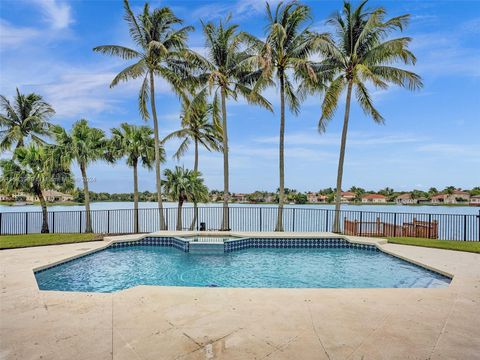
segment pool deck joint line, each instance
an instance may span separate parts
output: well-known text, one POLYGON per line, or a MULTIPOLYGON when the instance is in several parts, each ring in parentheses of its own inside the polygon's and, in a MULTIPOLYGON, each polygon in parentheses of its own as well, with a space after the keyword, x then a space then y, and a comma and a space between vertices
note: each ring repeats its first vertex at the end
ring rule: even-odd
MULTIPOLYGON (((374 245, 384 252, 454 278, 449 287, 438 289, 409 288, 397 289, 279 289, 205 288, 140 286, 113 293, 39 291, 33 271, 101 250, 117 241, 135 241, 147 236, 170 237, 194 235, 198 232, 159 232, 150 234, 105 238, 105 241, 7 250, 0 250, 0 359, 7 359, 185 359, 328 359, 480 359, 480 254, 391 244, 384 239, 349 237, 328 233, 230 233, 244 237, 289 238, 343 238, 354 243, 374 245)), ((223 233, 204 232, 204 236, 227 235, 223 233)))

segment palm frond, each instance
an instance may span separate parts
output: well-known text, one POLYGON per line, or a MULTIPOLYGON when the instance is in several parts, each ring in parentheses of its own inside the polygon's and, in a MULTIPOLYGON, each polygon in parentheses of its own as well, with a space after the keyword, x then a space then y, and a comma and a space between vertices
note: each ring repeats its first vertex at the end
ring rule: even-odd
POLYGON ((322 105, 322 112, 321 117, 318 124, 318 129, 321 133, 325 132, 327 123, 333 116, 337 107, 340 96, 344 89, 346 84, 343 75, 339 75, 336 79, 332 81, 328 87, 325 92, 324 99, 322 105))
POLYGON ((376 123, 382 124, 384 123, 384 119, 381 114, 377 111, 372 102, 369 94, 367 89, 361 81, 356 83, 355 91, 357 100, 363 110, 365 114, 371 116, 376 123))

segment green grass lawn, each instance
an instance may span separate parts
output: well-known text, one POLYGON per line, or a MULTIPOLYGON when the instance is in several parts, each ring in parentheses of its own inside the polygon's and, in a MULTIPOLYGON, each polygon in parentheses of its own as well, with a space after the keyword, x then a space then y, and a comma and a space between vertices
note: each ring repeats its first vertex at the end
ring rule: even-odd
POLYGON ((0 236, 0 249, 6 249, 36 246, 49 245, 73 243, 91 241, 103 239, 103 235, 99 234, 29 234, 25 235, 4 235, 0 236))
POLYGON ((418 246, 444 249, 462 251, 480 253, 480 242, 457 241, 443 240, 437 240, 422 238, 396 237, 395 238, 391 237, 392 238, 388 238, 388 242, 397 244, 418 246))

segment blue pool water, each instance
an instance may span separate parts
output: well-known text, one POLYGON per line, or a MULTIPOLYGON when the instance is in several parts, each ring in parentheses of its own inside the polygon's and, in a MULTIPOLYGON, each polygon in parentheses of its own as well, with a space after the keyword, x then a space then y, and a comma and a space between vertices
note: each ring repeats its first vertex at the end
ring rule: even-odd
POLYGON ((378 251, 371 251, 343 248, 321 249, 317 248, 303 249, 264 249, 253 248, 215 255, 206 255, 186 253, 170 247, 136 246, 109 248, 40 272, 35 273, 40 290, 49 290, 104 292, 111 292, 140 285, 216 287, 287 288, 372 288, 445 287, 449 285, 450 279, 378 251))

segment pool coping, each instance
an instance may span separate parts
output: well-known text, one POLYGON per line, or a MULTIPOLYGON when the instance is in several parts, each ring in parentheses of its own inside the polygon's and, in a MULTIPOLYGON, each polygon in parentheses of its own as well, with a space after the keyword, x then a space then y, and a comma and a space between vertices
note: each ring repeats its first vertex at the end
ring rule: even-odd
POLYGON ((368 238, 344 235, 325 232, 320 233, 286 232, 237 232, 231 231, 227 232, 213 231, 160 231, 153 233, 104 237, 105 244, 95 248, 52 262, 32 268, 34 274, 73 260, 78 259, 103 250, 116 243, 135 242, 151 237, 171 237, 185 242, 189 242, 180 237, 196 236, 200 235, 205 236, 228 236, 237 237, 239 238, 231 241, 253 238, 282 239, 342 239, 354 244, 359 244, 375 246, 379 251, 430 271, 435 272, 450 279, 450 286, 454 279, 455 275, 424 262, 407 257, 385 248, 384 245, 388 244, 388 240, 380 238, 368 238))

